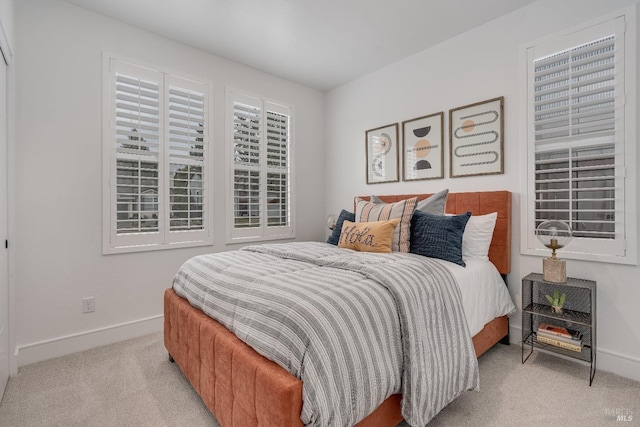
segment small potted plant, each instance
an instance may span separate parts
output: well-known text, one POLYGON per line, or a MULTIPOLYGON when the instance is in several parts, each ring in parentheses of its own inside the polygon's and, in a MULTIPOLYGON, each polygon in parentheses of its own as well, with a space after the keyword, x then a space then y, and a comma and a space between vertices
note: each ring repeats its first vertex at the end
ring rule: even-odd
POLYGON ((566 296, 566 294, 559 295, 558 289, 554 290, 553 296, 547 295, 545 295, 546 299, 550 302, 553 312, 558 314, 562 313, 562 308, 565 302, 566 296))

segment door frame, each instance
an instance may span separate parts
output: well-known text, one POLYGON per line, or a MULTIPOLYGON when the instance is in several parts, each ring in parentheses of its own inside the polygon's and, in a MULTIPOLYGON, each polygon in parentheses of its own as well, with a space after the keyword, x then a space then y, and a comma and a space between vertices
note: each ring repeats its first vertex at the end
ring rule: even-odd
POLYGON ((8 259, 8 301, 9 305, 8 310, 9 360, 9 375, 13 376, 17 375, 18 369, 17 358, 15 352, 16 345, 15 330, 15 317, 14 313, 15 301, 14 252, 13 248, 15 240, 15 234, 13 226, 15 222, 15 210, 11 207, 15 206, 15 184, 14 179, 15 173, 14 169, 15 165, 14 124, 14 90, 13 67, 13 51, 7 37, 5 29, 0 19, 0 45, 1 53, 7 65, 7 85, 6 89, 7 95, 7 186, 7 226, 8 230, 7 237, 9 243, 7 255, 8 259))

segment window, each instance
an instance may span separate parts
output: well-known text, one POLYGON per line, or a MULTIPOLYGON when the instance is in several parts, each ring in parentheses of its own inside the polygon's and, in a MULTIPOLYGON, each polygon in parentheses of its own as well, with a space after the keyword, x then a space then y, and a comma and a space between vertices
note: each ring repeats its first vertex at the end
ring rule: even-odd
POLYGON ((287 106, 237 92, 229 89, 227 95, 230 122, 227 131, 227 159, 229 166, 228 205, 229 209, 228 222, 228 233, 229 241, 250 241, 289 238, 294 237, 292 210, 291 148, 292 144, 292 108, 287 106))
POLYGON ((208 85, 111 58, 107 58, 108 80, 104 146, 105 167, 104 184, 104 253, 125 252, 207 244, 211 244, 209 197, 207 193, 209 121, 208 114, 208 85))
POLYGON ((633 192, 636 173, 628 174, 629 170, 635 168, 635 67, 634 38, 625 49, 625 32, 630 30, 629 17, 635 28, 635 11, 632 16, 617 16, 526 47, 527 110, 526 114, 527 146, 527 190, 523 207, 523 253, 545 255, 549 252, 538 243, 535 234, 536 227, 545 220, 559 220, 569 223, 575 239, 562 251, 562 257, 621 263, 636 263, 635 210, 636 197, 633 192))

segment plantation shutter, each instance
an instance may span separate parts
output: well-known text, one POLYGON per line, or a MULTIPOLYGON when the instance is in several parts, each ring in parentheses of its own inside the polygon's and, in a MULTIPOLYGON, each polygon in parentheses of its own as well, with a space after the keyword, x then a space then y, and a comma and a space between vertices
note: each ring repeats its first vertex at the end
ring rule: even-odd
MULTIPOLYGON (((233 165, 233 224, 236 229, 257 228, 261 227, 261 181, 260 172, 261 160, 260 156, 261 134, 261 122, 262 112, 258 100, 244 99, 243 102, 233 102, 233 165)), ((245 235, 254 233, 241 233, 245 235)))
POLYGON ((211 243, 209 196, 207 183, 209 178, 208 161, 209 122, 208 115, 208 88, 206 84, 178 77, 140 66, 109 58, 109 82, 107 95, 109 114, 105 114, 105 149, 104 203, 105 220, 103 225, 104 253, 127 252, 177 246, 193 246, 211 243))
POLYGON ((288 237, 292 235, 291 213, 290 150, 291 137, 289 108, 248 96, 235 93, 230 98, 230 106, 233 116, 233 122, 231 128, 231 152, 232 170, 231 174, 232 190, 231 196, 232 212, 230 239, 254 239, 288 237))
POLYGON ((158 73, 142 68, 120 64, 112 64, 116 69, 114 73, 112 111, 112 141, 115 153, 114 172, 116 182, 112 187, 113 204, 115 223, 112 227, 112 237, 126 245, 128 241, 135 239, 144 243, 156 243, 159 239, 159 224, 161 213, 159 202, 160 168, 161 149, 160 144, 161 119, 160 114, 162 76, 158 73))
POLYGON ((615 129, 615 36, 609 36, 534 61, 535 71, 534 75, 535 87, 535 142, 542 143, 552 140, 565 140, 603 136, 612 137, 615 129))
POLYGON ((167 129, 168 141, 168 199, 169 235, 167 239, 172 242, 198 239, 206 227, 208 192, 205 184, 208 171, 206 167, 206 158, 208 138, 208 126, 206 98, 204 85, 172 76, 166 76, 168 108, 167 129))
POLYGON ((625 26, 616 20, 570 36, 565 41, 566 48, 553 50, 547 46, 531 49, 529 59, 531 64, 530 85, 530 142, 534 147, 534 174, 535 210, 534 229, 544 220, 559 220, 567 222, 581 243, 572 243, 570 250, 589 252, 598 250, 620 254, 624 251, 623 232, 623 208, 624 190, 623 173, 617 166, 623 164, 624 134, 624 55, 622 31, 625 26))
POLYGON ((267 173, 267 227, 281 227, 289 225, 289 203, 288 198, 289 176, 288 169, 289 147, 289 116, 281 112, 278 112, 278 106, 272 105, 267 105, 266 117, 267 139, 266 143, 267 173))

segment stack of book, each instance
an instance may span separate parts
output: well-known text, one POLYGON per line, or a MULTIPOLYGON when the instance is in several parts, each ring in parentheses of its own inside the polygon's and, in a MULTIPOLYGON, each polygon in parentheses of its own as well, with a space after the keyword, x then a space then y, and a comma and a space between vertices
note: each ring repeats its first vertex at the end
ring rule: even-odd
POLYGON ((537 341, 542 343, 551 345, 577 352, 581 352, 582 348, 582 334, 578 331, 555 325, 545 323, 541 323, 538 328, 537 333, 537 341))

